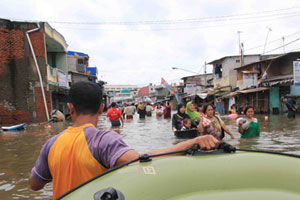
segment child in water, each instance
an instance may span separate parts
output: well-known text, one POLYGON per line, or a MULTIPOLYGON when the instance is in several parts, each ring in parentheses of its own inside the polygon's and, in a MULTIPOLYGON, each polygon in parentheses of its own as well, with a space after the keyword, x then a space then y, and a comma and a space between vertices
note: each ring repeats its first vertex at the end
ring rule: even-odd
POLYGON ((183 126, 181 130, 182 130, 182 131, 191 129, 191 125, 192 123, 191 119, 187 118, 183 120, 183 126))

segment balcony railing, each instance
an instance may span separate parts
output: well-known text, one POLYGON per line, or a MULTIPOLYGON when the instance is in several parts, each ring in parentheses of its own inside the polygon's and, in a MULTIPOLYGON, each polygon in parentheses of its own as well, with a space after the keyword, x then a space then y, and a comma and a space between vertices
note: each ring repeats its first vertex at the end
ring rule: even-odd
POLYGON ((58 86, 56 85, 58 85, 57 76, 57 69, 52 67, 49 65, 47 65, 47 75, 48 83, 54 85, 58 86))

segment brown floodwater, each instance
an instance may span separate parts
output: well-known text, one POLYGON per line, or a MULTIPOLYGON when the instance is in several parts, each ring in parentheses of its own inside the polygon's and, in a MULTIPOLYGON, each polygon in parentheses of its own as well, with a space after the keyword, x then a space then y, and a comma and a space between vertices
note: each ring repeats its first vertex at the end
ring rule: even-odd
MULTIPOLYGON (((72 124, 69 122, 59 123, 52 124, 50 129, 47 124, 33 125, 29 126, 23 131, 8 132, 0 133, 0 195, 1 199, 52 199, 52 184, 47 184, 44 189, 36 192, 29 189, 28 183, 28 179, 31 169, 34 165, 36 160, 43 145, 47 140, 72 124)), ((300 128, 299 117, 293 120, 288 119, 283 115, 256 115, 260 123, 261 131, 261 136, 256 138, 240 139, 234 120, 224 118, 225 122, 236 138, 232 141, 228 135, 223 139, 238 148, 248 149, 263 150, 288 153, 300 155, 300 128)), ((156 119, 155 116, 149 117, 144 120, 140 120, 136 114, 133 120, 129 120, 125 121, 125 126, 120 130, 125 142, 139 152, 144 153, 151 150, 165 148, 182 141, 182 139, 177 139, 173 134, 171 130, 171 120, 161 119, 156 119)), ((100 116, 98 127, 102 129, 110 128, 110 123, 106 120, 104 116, 100 116)))

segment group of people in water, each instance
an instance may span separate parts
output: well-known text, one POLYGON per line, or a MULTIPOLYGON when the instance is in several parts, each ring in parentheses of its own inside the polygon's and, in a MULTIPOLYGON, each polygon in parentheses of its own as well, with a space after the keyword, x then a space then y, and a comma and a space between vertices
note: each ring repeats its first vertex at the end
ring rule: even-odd
POLYGON ((143 103, 145 102, 142 102, 137 105, 133 104, 135 103, 130 104, 124 103, 124 105, 120 107, 114 102, 110 105, 108 110, 107 111, 107 116, 111 123, 112 127, 124 126, 124 118, 129 119, 133 119, 134 113, 138 113, 140 119, 143 119, 147 117, 151 117, 153 112, 154 112, 157 118, 162 118, 166 119, 171 118, 171 109, 170 102, 166 101, 163 107, 161 103, 157 103, 156 105, 152 104, 152 106, 149 102, 143 103))
MULTIPOLYGON (((193 129, 197 129, 200 135, 213 135, 216 139, 221 140, 224 138, 226 132, 233 140, 234 136, 225 124, 218 113, 216 113, 216 107, 212 104, 206 104, 203 106, 197 106, 193 102, 189 102, 185 105, 183 104, 179 104, 177 109, 177 113, 173 114, 172 121, 172 127, 173 131, 186 130, 193 129)), ((254 116, 254 110, 253 106, 248 105, 244 110, 245 116, 237 119, 238 130, 243 138, 255 137, 260 135, 260 127, 258 121, 254 116)))
MULTIPOLYGON (((177 104, 177 113, 173 114, 172 119, 172 131, 178 131, 197 130, 199 133, 199 135, 213 135, 216 139, 221 140, 225 137, 225 133, 229 135, 231 139, 234 139, 234 136, 230 130, 226 125, 222 119, 219 113, 216 112, 216 107, 212 104, 208 103, 204 105, 198 105, 190 101, 185 104, 177 104)), ((147 117, 151 117, 154 112, 157 118, 164 118, 166 119, 171 118, 171 108, 170 104, 167 100, 163 105, 160 102, 155 105, 151 105, 148 101, 148 103, 140 103, 136 106, 133 104, 129 105, 125 104, 122 108, 116 110, 117 104, 113 102, 107 112, 107 116, 111 122, 112 127, 117 127, 122 125, 123 127, 124 123, 123 118, 129 119, 133 119, 133 114, 138 113, 140 119, 143 119, 147 117)), ((237 119, 236 122, 241 138, 246 138, 255 137, 260 135, 260 127, 258 121, 254 116, 254 107, 250 105, 246 105, 242 112, 245 116, 237 119)))

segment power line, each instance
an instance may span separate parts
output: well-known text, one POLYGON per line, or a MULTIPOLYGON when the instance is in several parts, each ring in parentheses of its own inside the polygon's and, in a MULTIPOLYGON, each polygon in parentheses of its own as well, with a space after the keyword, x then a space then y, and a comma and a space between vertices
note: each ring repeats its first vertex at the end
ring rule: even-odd
MULTIPOLYGON (((245 50, 246 51, 248 51, 259 48, 264 46, 264 44, 260 44, 262 45, 255 46, 245 50)), ((282 39, 282 37, 278 38, 280 39, 276 39, 269 42, 267 43, 269 44, 279 41, 283 40, 282 39)), ((297 32, 284 36, 286 38, 297 34, 300 33, 300 31, 297 31, 297 32)))
MULTIPOLYGON (((294 12, 289 12, 279 13, 279 12, 286 11, 286 10, 299 9, 299 7, 289 7, 291 8, 287 8, 272 10, 267 10, 258 12, 239 14, 231 15, 215 16, 211 17, 193 18, 164 20, 160 20, 140 21, 122 21, 98 22, 86 22, 58 21, 44 20, 50 22, 48 23, 64 24, 85 25, 124 25, 128 26, 131 25, 135 26, 140 25, 152 25, 165 24, 163 25, 170 24, 195 23, 212 22, 221 21, 240 20, 258 18, 269 17, 273 16, 286 15, 299 13, 299 10, 294 12), (269 13, 273 13, 278 11, 278 13, 272 14, 267 14, 269 13), (260 16, 252 16, 251 18, 251 15, 262 15, 260 16), (248 17, 243 17, 245 16, 250 16, 248 17)), ((27 21, 37 21, 35 20, 24 20, 27 21)), ((21 20, 19 19, 14 19, 17 20, 21 20)))
POLYGON ((265 54, 276 50, 286 46, 295 42, 299 40, 300 40, 300 38, 298 38, 284 45, 282 45, 278 47, 264 53, 262 54, 265 54))
POLYGON ((166 31, 187 30, 203 29, 208 28, 215 28, 227 26, 233 26, 250 24, 255 23, 270 21, 287 18, 291 17, 295 17, 300 15, 300 12, 297 13, 299 14, 295 14, 287 16, 277 17, 273 17, 269 19, 252 21, 239 23, 233 24, 222 24, 206 26, 194 27, 189 27, 171 28, 157 28, 139 29, 112 29, 94 28, 89 28, 75 27, 71 27, 59 26, 56 28, 67 29, 80 30, 87 31, 91 30, 110 31, 119 31, 117 32, 124 31, 166 31))
MULTIPOLYGON (((157 25, 161 24, 163 25, 178 24, 199 23, 213 22, 222 21, 227 21, 242 20, 260 18, 265 18, 275 16, 281 16, 295 14, 299 13, 299 9, 298 11, 292 12, 285 12, 281 13, 267 14, 269 12, 262 12, 251 14, 234 15, 222 16, 211 17, 199 18, 186 19, 176 20, 163 20, 151 21, 121 22, 70 22, 50 21, 48 22, 52 23, 63 24, 86 25, 124 25, 128 26, 149 25, 157 25), (255 15, 253 16, 247 16, 249 15, 255 15)), ((273 12, 275 11, 270 11, 273 12)))

